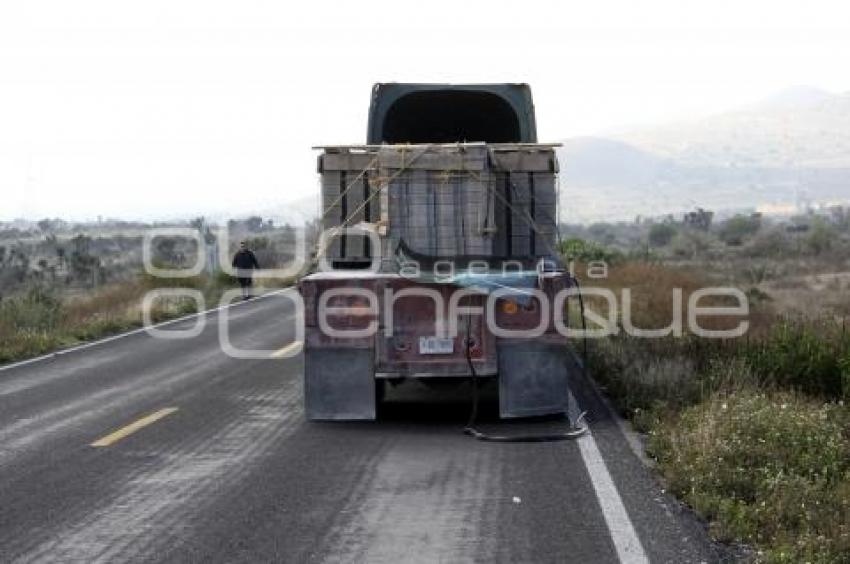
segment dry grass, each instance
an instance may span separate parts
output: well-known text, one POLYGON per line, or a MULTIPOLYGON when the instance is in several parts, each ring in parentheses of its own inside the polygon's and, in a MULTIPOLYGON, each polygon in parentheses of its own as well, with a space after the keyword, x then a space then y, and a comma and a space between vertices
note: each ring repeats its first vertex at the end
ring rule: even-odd
MULTIPOLYGON (((105 286, 85 295, 79 295, 62 300, 49 291, 39 287, 32 287, 25 295, 15 298, 8 298, 0 302, 0 362, 8 362, 27 358, 142 325, 141 303, 146 292, 170 281, 142 276, 130 282, 105 286)), ((157 300, 150 315, 154 322, 194 312, 197 305, 190 299, 177 298, 157 300)), ((198 278, 180 280, 178 285, 194 287, 202 291, 209 303, 216 302, 228 286, 226 281, 198 278)))
POLYGON ((634 322, 641 327, 650 329, 669 326, 673 318, 674 289, 681 289, 685 300, 696 290, 705 285, 701 279, 686 270, 665 268, 657 264, 637 262, 627 262, 611 266, 607 278, 594 280, 582 280, 584 286, 595 286, 611 289, 621 301, 622 289, 630 289, 632 302, 631 312, 634 322))
MULTIPOLYGON (((623 305, 623 289, 629 289, 631 294, 631 319, 634 326, 643 329, 667 328, 673 320, 675 291, 680 290, 682 294, 682 326, 687 332, 687 310, 689 299, 693 293, 699 289, 722 286, 718 281, 692 267, 671 267, 658 263, 636 262, 627 262, 610 266, 607 278, 593 279, 580 275, 587 271, 576 269, 583 288, 592 287, 607 288, 615 293, 619 307, 623 305)), ((731 316, 699 317, 699 327, 712 330, 727 330, 736 327, 741 321, 741 317, 731 316)), ((773 311, 762 308, 751 307, 748 319, 751 330, 760 330, 771 325, 776 317, 773 311)), ((698 303, 702 307, 708 306, 737 305, 735 300, 729 301, 719 298, 705 297, 698 303)), ((608 309, 603 299, 590 297, 587 301, 588 308, 605 315, 608 309)), ((619 320, 622 325, 622 307, 620 307, 619 320)))
POLYGON ((838 319, 850 318, 850 272, 826 272, 828 273, 802 275, 764 283, 757 287, 770 297, 771 301, 770 307, 774 312, 801 315, 812 317, 832 316, 838 319))
POLYGON ((139 318, 139 305, 141 299, 148 287, 139 281, 135 281, 130 283, 103 287, 91 295, 74 297, 66 301, 64 305, 67 324, 71 326, 81 326, 98 319, 121 318, 139 318))

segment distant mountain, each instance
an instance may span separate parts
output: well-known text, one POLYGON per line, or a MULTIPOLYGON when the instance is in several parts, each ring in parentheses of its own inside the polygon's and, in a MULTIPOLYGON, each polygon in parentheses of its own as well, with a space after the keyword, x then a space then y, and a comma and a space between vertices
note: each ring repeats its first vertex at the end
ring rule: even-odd
POLYGON ((850 94, 833 95, 812 89, 804 90, 799 87, 778 93, 753 106, 696 121, 624 132, 613 137, 643 150, 674 158, 688 164, 720 166, 850 166, 850 94))
POLYGON ((786 88, 768 96, 760 101, 745 108, 757 111, 772 110, 797 109, 808 106, 812 106, 823 103, 828 102, 834 95, 825 90, 809 86, 801 85, 786 88))
POLYGON ((780 206, 788 207, 850 201, 850 94, 834 94, 808 87, 795 87, 780 92, 754 105, 697 121, 631 130, 600 138, 587 137, 568 139, 560 150, 562 185, 562 219, 582 221, 597 219, 628 219, 638 215, 657 215, 686 211, 696 206, 731 211, 780 206))
POLYGON ((595 137, 570 138, 564 142, 559 156, 562 163, 568 163, 566 173, 572 181, 580 183, 584 182, 610 185, 631 184, 644 184, 656 178, 663 168, 670 165, 667 160, 622 141, 595 137))

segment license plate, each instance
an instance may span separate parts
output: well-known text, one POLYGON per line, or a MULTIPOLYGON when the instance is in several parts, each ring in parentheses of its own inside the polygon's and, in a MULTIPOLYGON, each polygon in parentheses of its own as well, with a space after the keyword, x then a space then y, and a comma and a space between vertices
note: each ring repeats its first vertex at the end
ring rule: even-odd
POLYGON ((419 354, 452 354, 454 351, 454 340, 450 338, 424 337, 419 337, 419 354))

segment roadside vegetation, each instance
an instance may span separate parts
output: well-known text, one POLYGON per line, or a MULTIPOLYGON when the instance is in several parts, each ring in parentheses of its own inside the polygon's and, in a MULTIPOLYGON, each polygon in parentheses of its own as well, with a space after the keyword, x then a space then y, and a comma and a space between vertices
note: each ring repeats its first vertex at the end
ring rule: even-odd
MULTIPOLYGON (((0 362, 9 362, 28 358, 80 343, 142 326, 141 303, 146 291, 162 286, 146 276, 136 281, 102 287, 90 294, 65 299, 56 292, 40 286, 33 287, 23 295, 3 300, 0 304, 0 362)), ((158 322, 196 312, 196 304, 189 298, 159 299, 152 307, 151 320, 158 322)), ((225 281, 198 277, 193 279, 184 279, 183 287, 200 288, 209 299, 231 285, 225 281)))
MULTIPOLYGON (((681 222, 666 219, 663 227, 598 226, 583 245, 573 240, 572 248, 604 245, 609 249, 594 252, 619 256, 604 280, 581 280, 586 285, 601 285, 616 291, 630 287, 634 298, 631 318, 639 328, 667 327, 672 320, 672 288, 682 288, 685 298, 699 287, 729 285, 739 287, 750 299, 749 331, 742 338, 722 340, 698 338, 688 334, 680 338, 642 339, 621 334, 589 342, 589 366, 593 377, 645 437, 645 445, 669 490, 706 520, 715 539, 751 546, 754 560, 768 562, 850 562, 850 327, 850 248, 846 216, 797 218, 786 225, 768 223, 757 216, 737 216, 712 227, 703 212, 681 222)), ((717 329, 734 327, 739 320, 719 318, 711 320, 717 329)), ((590 302, 589 306, 604 312, 602 304, 590 302)))
MULTIPOLYGON (((147 291, 164 287, 192 288, 201 292, 208 308, 217 305, 225 291, 238 287, 237 281, 220 270, 210 268, 198 276, 172 279, 158 278, 145 273, 142 264, 142 233, 147 226, 136 224, 70 226, 58 220, 44 220, 31 230, 10 229, 0 230, 0 364, 20 360, 142 326, 142 301, 147 291)), ((261 265, 268 267, 280 266, 291 259, 295 231, 289 226, 277 227, 259 218, 230 222, 231 254, 239 240, 245 240, 255 252, 261 265)), ((194 239, 163 237, 154 240, 153 263, 162 268, 188 268, 201 251, 194 239)), ((197 306, 191 298, 161 298, 152 305, 151 320, 158 322, 196 312, 197 306)), ((207 245, 214 243, 210 228, 201 217, 181 227, 194 227, 200 231, 202 241, 207 245)), ((259 288, 284 286, 291 280, 257 280, 254 284, 259 288)))

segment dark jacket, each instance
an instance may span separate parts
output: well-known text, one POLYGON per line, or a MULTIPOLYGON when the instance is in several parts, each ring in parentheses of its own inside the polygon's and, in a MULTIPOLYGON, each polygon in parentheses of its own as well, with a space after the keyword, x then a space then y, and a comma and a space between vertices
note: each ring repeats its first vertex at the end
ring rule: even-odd
POLYGON ((235 268, 242 270, 247 270, 259 268, 259 265, 255 256, 251 250, 246 249, 237 251, 233 258, 232 265, 235 268))

